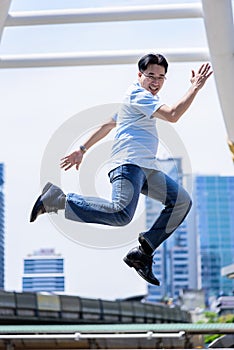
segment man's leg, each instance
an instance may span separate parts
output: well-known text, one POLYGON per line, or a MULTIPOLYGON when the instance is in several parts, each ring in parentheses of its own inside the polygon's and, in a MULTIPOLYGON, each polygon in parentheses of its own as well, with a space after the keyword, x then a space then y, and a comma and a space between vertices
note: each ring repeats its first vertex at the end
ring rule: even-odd
POLYGON ((48 213, 53 212, 57 213, 59 209, 64 209, 65 205, 66 197, 62 190, 58 187, 49 182, 44 186, 44 187, 41 194, 36 201, 31 212, 30 218, 30 222, 34 222, 37 218, 38 216, 47 212, 48 213))
POLYGON ((65 217, 68 219, 80 222, 96 223, 114 226, 122 226, 128 224, 131 220, 135 212, 141 190, 145 180, 145 173, 137 166, 129 164, 130 165, 123 165, 110 172, 110 180, 112 184, 112 200, 110 201, 97 197, 86 197, 72 193, 67 195, 62 208, 56 208, 56 204, 60 205, 60 201, 58 201, 56 196, 58 193, 60 197, 63 192, 56 186, 52 185, 52 187, 46 185, 41 196, 39 197, 34 206, 33 213, 34 221, 37 217, 37 216, 46 212, 57 212, 58 209, 65 209, 65 217))
POLYGON ((161 171, 154 171, 148 176, 148 180, 143 189, 142 192, 150 197, 159 201, 165 205, 164 208, 150 229, 146 232, 140 234, 139 239, 140 243, 152 252, 164 241, 170 236, 183 221, 187 215, 191 207, 192 203, 191 198, 185 190, 173 180, 161 171))
POLYGON ((129 164, 119 166, 119 167, 110 172, 110 181, 112 185, 112 200, 109 201, 102 198, 92 197, 86 197, 71 193, 67 195, 67 198, 65 212, 65 217, 68 219, 81 222, 95 223, 113 226, 120 226, 127 225, 132 219, 135 212, 139 197, 145 178, 144 172, 137 166, 129 164))
POLYGON ((177 228, 187 215, 191 206, 191 200, 186 191, 166 175, 159 171, 150 171, 145 169, 147 179, 142 189, 142 193, 160 201, 166 206, 149 231, 140 234, 139 239, 140 247, 132 248, 124 258, 124 261, 130 266, 135 268, 136 270, 146 281, 155 285, 160 285, 160 283, 154 275, 152 271, 153 257, 153 253, 160 244, 171 235, 173 231, 177 228))
MULTIPOLYGON (((46 212, 56 212, 60 209, 65 209, 65 215, 67 219, 82 222, 96 223, 114 226, 120 226, 128 224, 131 220, 134 214, 142 188, 146 180, 145 172, 138 166, 127 164, 119 167, 110 172, 110 181, 112 184, 112 202, 101 198, 85 197, 75 194, 68 194, 66 198, 61 189, 49 183, 45 186, 41 194, 34 205, 31 215, 31 221, 35 221, 38 216, 46 212)), ((134 267, 140 276, 150 283, 158 285, 159 281, 154 276, 152 272, 152 257, 147 255, 141 248, 136 248, 133 254, 128 255, 124 260, 129 267, 134 267)))

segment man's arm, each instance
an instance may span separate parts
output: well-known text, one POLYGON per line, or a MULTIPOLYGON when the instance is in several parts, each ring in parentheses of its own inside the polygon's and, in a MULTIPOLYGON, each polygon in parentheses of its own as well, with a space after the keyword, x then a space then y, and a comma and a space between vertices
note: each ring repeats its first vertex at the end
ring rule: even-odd
POLYGON ((104 138, 116 125, 116 120, 115 122, 112 118, 106 122, 99 127, 89 138, 83 145, 85 150, 79 149, 73 152, 69 155, 61 159, 61 162, 60 167, 66 170, 70 169, 71 167, 75 165, 77 170, 78 170, 83 158, 84 154, 86 151, 100 140, 104 138))
POLYGON ((153 115, 153 116, 173 123, 177 122, 180 118, 187 110, 189 108, 198 92, 204 85, 207 80, 213 72, 210 71, 210 64, 203 64, 199 69, 196 74, 192 69, 191 86, 185 95, 176 103, 172 106, 162 105, 153 115))

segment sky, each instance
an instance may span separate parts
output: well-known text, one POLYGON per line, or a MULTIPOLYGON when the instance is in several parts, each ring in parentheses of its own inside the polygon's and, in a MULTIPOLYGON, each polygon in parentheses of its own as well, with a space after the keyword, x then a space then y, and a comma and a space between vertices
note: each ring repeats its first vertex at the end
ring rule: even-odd
MULTIPOLYGON (((137 66, 128 65, 45 68, 19 69, 0 69, 1 118, 0 159, 5 165, 5 195, 6 263, 5 289, 20 291, 23 271, 23 258, 34 251, 43 248, 53 248, 65 257, 66 291, 70 294, 77 294, 83 296, 113 299, 146 293, 146 285, 133 270, 124 265, 122 258, 130 248, 137 244, 136 240, 139 230, 144 229, 144 209, 141 201, 133 223, 124 228, 106 228, 96 225, 75 224, 61 229, 60 222, 64 221, 60 215, 54 219, 46 215, 40 218, 33 224, 29 224, 29 215, 33 204, 40 191, 42 178, 58 176, 65 192, 78 192, 108 196, 110 192, 110 186, 105 172, 106 152, 111 143, 111 138, 95 148, 87 157, 80 171, 71 170, 66 173, 59 170, 59 159, 69 152, 75 149, 121 100, 127 88, 137 76, 137 66), (64 130, 68 130, 65 141, 63 137, 64 130), (56 139, 61 131, 61 142, 56 139), (47 157, 52 147, 54 151, 47 157), (72 122, 76 127, 71 129, 72 122)), ((206 33, 201 19, 186 20, 145 21, 87 24, 78 24, 9 28, 5 28, 0 47, 0 55, 57 52, 70 52, 131 49, 162 51, 167 48, 207 47, 206 33)), ((189 169, 193 174, 208 174, 233 175, 233 166, 227 143, 227 135, 217 94, 214 77, 211 77, 190 108, 178 123, 168 126, 175 137, 179 139, 188 157, 189 169)), ((167 105, 177 101, 188 89, 192 69, 198 69, 201 62, 177 63, 169 62, 169 69, 166 83, 159 95, 167 105)), ((12 0, 10 11, 21 11, 40 10, 52 8, 52 2, 31 0, 12 0)), ((192 1, 112 0, 111 6, 198 2, 192 1)), ((53 2, 54 9, 87 7, 87 1, 58 0, 53 2)), ((93 0, 88 3, 89 7, 107 7, 110 3, 106 0, 93 0)), ((173 150, 173 155, 177 155, 179 150, 173 150)))

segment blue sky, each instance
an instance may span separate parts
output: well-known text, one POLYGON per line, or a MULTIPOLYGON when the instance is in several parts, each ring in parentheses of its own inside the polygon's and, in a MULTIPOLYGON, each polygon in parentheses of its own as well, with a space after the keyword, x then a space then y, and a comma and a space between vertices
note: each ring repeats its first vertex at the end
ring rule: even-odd
MULTIPOLYGON (((47 145, 57 129, 73 116, 89 108, 106 104, 119 103, 127 87, 136 77, 136 65, 117 65, 113 66, 102 66, 0 70, 0 92, 3 97, 0 108, 4 121, 1 131, 0 161, 5 163, 6 169, 5 187, 6 199, 6 288, 12 290, 20 290, 24 256, 39 248, 54 247, 66 257, 66 272, 69 276, 67 287, 68 293, 97 297, 115 298, 144 293, 145 285, 134 272, 126 268, 122 262, 122 256, 133 246, 132 242, 118 248, 101 250, 86 247, 68 239, 55 228, 47 217, 43 217, 34 224, 29 224, 28 219, 32 204, 40 189, 41 162, 47 145), (108 284, 111 275, 115 275, 113 282, 108 284)), ((202 19, 192 20, 142 21, 130 22, 43 26, 5 29, 0 48, 0 55, 57 52, 70 52, 130 49, 159 49, 163 52, 163 48, 206 47, 206 36, 202 19)), ((233 166, 226 142, 226 134, 213 76, 184 117, 173 127, 189 155, 192 171, 201 174, 233 174, 233 166)), ((183 95, 189 86, 191 70, 199 68, 200 62, 170 63, 167 81, 160 95, 166 104, 171 104, 183 95)), ((51 8, 52 3, 55 8, 74 8, 87 6, 87 1, 31 1, 16 0, 12 2, 11 11, 41 10, 51 8)), ((68 191, 77 191, 77 173, 71 169, 70 173, 61 174, 64 189, 68 191)), ((141 0, 123 1, 112 0, 111 6, 152 4, 152 1, 141 0)), ((107 178, 102 185, 97 171, 94 175, 97 194, 103 192, 103 186, 109 191, 107 178)), ((109 1, 89 1, 89 7, 108 6, 109 1)), ((193 2, 197 1, 162 1, 153 1, 154 4, 193 2)), ((103 116, 93 115, 93 126, 101 122, 103 116)), ((87 229, 81 225, 76 225, 80 235, 87 229)), ((124 233, 109 230, 111 235, 124 233)), ((81 130, 85 122, 81 117, 81 130)), ((81 131, 77 130, 77 139, 81 131)), ((128 230, 135 230, 134 226, 128 230)))

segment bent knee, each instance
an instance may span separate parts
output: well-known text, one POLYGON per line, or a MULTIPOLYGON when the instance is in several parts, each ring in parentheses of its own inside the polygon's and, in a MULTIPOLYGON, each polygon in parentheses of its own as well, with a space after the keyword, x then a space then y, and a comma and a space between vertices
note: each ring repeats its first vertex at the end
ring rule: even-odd
POLYGON ((192 200, 190 196, 187 191, 183 188, 180 188, 179 192, 178 192, 176 201, 175 205, 178 205, 183 206, 190 209, 192 205, 192 200))
POLYGON ((178 199, 179 203, 184 207, 185 211, 189 212, 192 206, 192 200, 190 196, 187 191, 183 190, 183 193, 180 195, 178 199))
POLYGON ((114 225, 117 226, 125 226, 129 224, 132 220, 132 216, 127 213, 127 212, 123 210, 120 212, 116 213, 116 216, 114 225))
POLYGON ((184 202, 186 203, 189 208, 191 208, 192 204, 192 200, 189 194, 187 194, 189 193, 185 191, 185 197, 184 202))

